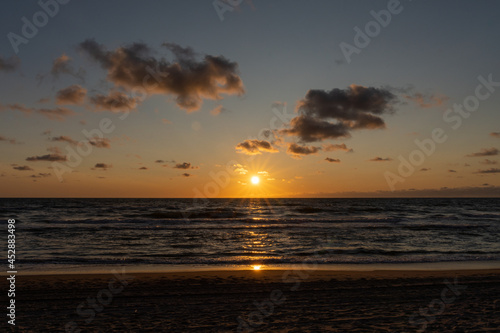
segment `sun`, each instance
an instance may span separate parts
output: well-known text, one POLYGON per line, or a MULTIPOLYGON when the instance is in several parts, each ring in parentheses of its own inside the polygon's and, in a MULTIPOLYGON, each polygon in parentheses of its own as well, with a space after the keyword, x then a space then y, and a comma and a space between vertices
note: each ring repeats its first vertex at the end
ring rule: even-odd
POLYGON ((256 185, 259 184, 260 180, 261 179, 257 176, 253 176, 252 178, 251 176, 251 180, 252 184, 256 185))

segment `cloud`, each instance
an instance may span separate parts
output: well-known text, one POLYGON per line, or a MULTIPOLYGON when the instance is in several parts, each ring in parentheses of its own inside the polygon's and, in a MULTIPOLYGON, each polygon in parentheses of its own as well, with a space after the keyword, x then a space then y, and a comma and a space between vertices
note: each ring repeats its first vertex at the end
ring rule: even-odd
POLYGON ((239 164, 235 164, 234 166, 233 164, 234 170, 234 172, 241 175, 245 175, 249 172, 248 171, 243 165, 239 164))
POLYGON ((353 149, 349 149, 345 144, 323 144, 322 147, 324 151, 329 152, 334 151, 338 151, 353 152, 353 149))
POLYGON ((425 171, 429 171, 432 169, 428 168, 421 168, 420 171, 425 172, 425 171))
POLYGON ((192 175, 188 173, 183 173, 182 176, 187 177, 191 177, 192 175))
POLYGON ((75 139, 74 141, 70 136, 62 136, 64 135, 50 138, 50 141, 61 142, 66 142, 73 145, 78 145, 78 143, 75 139))
POLYGON ((333 163, 339 163, 341 162, 340 159, 336 159, 327 157, 327 158, 324 159, 327 161, 333 163))
POLYGON ((320 90, 309 90, 304 99, 299 101, 296 108, 299 115, 290 121, 290 128, 281 130, 280 134, 295 136, 302 142, 310 142, 349 137, 352 130, 361 129, 380 129, 385 128, 385 123, 380 115, 393 112, 393 105, 396 101, 396 96, 386 89, 382 88, 365 87, 357 85, 352 85, 346 89, 335 88, 330 91, 320 90))
POLYGON ((9 143, 12 144, 16 144, 19 143, 15 140, 17 139, 13 139, 5 137, 1 135, 0 136, 0 141, 4 141, 9 143))
POLYGON ((376 157, 371 159, 368 161, 378 162, 391 161, 394 159, 387 157, 388 158, 376 157))
POLYGON ((62 155, 62 151, 58 147, 54 146, 55 147, 48 147, 47 150, 48 151, 55 154, 62 155))
POLYGON ((13 169, 20 171, 33 171, 33 169, 31 167, 27 166, 21 166, 15 165, 14 164, 13 169))
POLYGON ((301 146, 295 143, 290 143, 288 144, 287 153, 289 154, 296 158, 301 158, 300 154, 301 155, 308 155, 315 154, 322 148, 311 146, 301 146))
POLYGON ((497 163, 497 161, 486 159, 485 160, 480 162, 481 164, 492 165, 496 165, 497 163))
POLYGON ((274 153, 279 151, 271 145, 270 141, 253 139, 254 140, 246 140, 238 144, 235 148, 239 153, 243 153, 249 155, 253 155, 260 154, 263 152, 267 152, 274 153))
POLYGON ((110 140, 106 138, 102 138, 94 137, 93 139, 88 141, 91 145, 97 148, 109 148, 111 147, 110 142, 110 140))
POLYGON ((70 57, 63 53, 60 57, 56 58, 53 62, 52 68, 50 73, 53 77, 58 78, 62 74, 67 74, 77 78, 84 82, 85 70, 81 68, 77 71, 70 65, 71 59, 70 57))
POLYGON ((478 170, 474 173, 481 174, 489 174, 500 173, 500 169, 498 168, 489 168, 491 169, 482 170, 478 170))
POLYGON ((155 163, 165 163, 165 161, 163 160, 156 160, 155 163))
POLYGON ((454 170, 451 169, 447 171, 450 173, 455 173, 458 171, 454 170))
POLYGON ((67 160, 66 156, 55 153, 51 153, 53 154, 49 154, 40 156, 34 156, 26 158, 26 161, 65 161, 67 160))
POLYGON ((444 95, 427 94, 419 93, 418 92, 411 95, 406 95, 405 98, 412 101, 422 108, 429 108, 442 105, 444 103, 450 98, 444 95))
POLYGON ((72 85, 68 87, 60 90, 56 93, 56 103, 59 105, 80 105, 84 102, 87 92, 87 90, 79 85, 72 85))
POLYGON ((489 134, 492 136, 493 137, 500 138, 500 132, 493 132, 489 134))
POLYGON ((174 166, 173 168, 180 169, 197 169, 200 167, 194 166, 192 166, 191 163, 185 162, 181 163, 179 163, 174 166))
POLYGON ((139 170, 148 170, 148 168, 143 166, 144 167, 140 167, 139 170))
POLYGON ((42 115, 52 120, 63 121, 65 120, 65 117, 74 115, 75 112, 69 109, 62 107, 58 107, 53 109, 43 108, 30 108, 25 106, 21 104, 15 103, 17 104, 10 104, 5 107, 11 110, 23 112, 25 115, 29 115, 33 113, 37 113, 42 115))
POLYGON ((91 98, 91 102, 95 107, 95 111, 109 111, 113 112, 130 111, 136 108, 140 99, 136 98, 130 97, 124 93, 117 91, 113 91, 106 95, 99 94, 91 98))
POLYGON ((49 173, 38 173, 38 175, 37 175, 34 174, 29 177, 33 178, 43 178, 51 176, 51 174, 49 173))
POLYGON ((111 166, 113 165, 102 163, 96 163, 94 167, 92 168, 91 169, 91 170, 95 170, 99 169, 106 170, 113 167, 111 166))
POLYGON ((468 157, 476 157, 493 156, 498 155, 499 151, 498 149, 494 148, 490 148, 488 149, 484 148, 479 151, 481 152, 473 153, 465 156, 468 157))
POLYGON ((167 119, 163 118, 162 119, 162 123, 167 124, 172 124, 172 122, 167 119))
POLYGON ((130 91, 134 89, 145 89, 148 94, 161 94, 174 96, 178 106, 188 112, 196 111, 200 109, 204 99, 217 100, 222 99, 222 94, 231 95, 242 95, 244 91, 243 83, 237 72, 237 63, 228 60, 222 56, 205 55, 202 61, 196 61, 196 54, 189 48, 184 48, 176 44, 170 43, 162 44, 172 52, 175 58, 174 62, 169 62, 162 58, 155 58, 150 47, 143 43, 135 43, 123 46, 111 51, 107 50, 105 46, 92 39, 87 39, 78 46, 107 71, 107 80, 117 86, 130 91))
POLYGON ((210 112, 211 115, 216 116, 220 114, 220 113, 224 113, 228 111, 228 110, 223 107, 222 105, 220 105, 216 106, 214 109, 213 108, 210 112))
POLYGON ((5 71, 5 72, 9 71, 13 71, 17 69, 21 63, 20 58, 16 57, 11 57, 7 59, 0 56, 0 71, 5 71))

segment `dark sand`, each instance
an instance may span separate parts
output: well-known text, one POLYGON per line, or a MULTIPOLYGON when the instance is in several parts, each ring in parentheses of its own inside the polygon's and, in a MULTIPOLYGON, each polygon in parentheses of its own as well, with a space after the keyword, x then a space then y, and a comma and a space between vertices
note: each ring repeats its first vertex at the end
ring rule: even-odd
MULTIPOLYGON (((16 330, 6 324, 5 313, 0 331, 37 332, 64 332, 67 325, 70 332, 114 332, 235 332, 239 331, 272 332, 415 332, 425 328, 425 332, 500 332, 500 270, 434 271, 311 271, 297 270, 243 271, 239 270, 171 273, 136 273, 117 278, 112 275, 76 275, 17 276, 16 285, 16 330), (77 314, 77 306, 81 315, 77 314)), ((7 304, 6 292, 2 292, 2 304, 7 304)))

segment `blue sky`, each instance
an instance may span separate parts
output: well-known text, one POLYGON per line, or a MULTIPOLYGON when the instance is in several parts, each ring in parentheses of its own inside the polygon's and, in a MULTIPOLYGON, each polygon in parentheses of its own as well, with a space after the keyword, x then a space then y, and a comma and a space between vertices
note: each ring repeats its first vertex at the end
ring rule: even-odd
MULTIPOLYGON (((498 195, 498 165, 494 151, 475 157, 465 156, 499 147, 500 118, 498 110, 500 92, 493 92, 456 131, 443 121, 443 113, 475 92, 479 75, 500 82, 497 14, 500 5, 494 1, 400 1, 274 1, 244 0, 235 10, 225 12, 221 21, 211 1, 167 1, 163 2, 115 1, 72 1, 59 5, 59 11, 15 54, 8 37, 11 32, 22 36, 23 16, 30 21, 42 9, 36 1, 5 1, 1 17, 0 59, 17 65, 0 70, 0 136, 7 139, 1 142, 0 173, 6 185, 2 190, 1 196, 192 196, 213 180, 212 174, 225 171, 232 180, 219 186, 216 196, 291 196, 354 193, 377 193, 381 191, 436 190, 444 187, 462 189, 461 194, 474 187, 498 195), (199 110, 189 112, 176 104, 176 93, 167 92, 151 95, 137 103, 125 120, 118 119, 120 114, 96 109, 89 101, 92 96, 120 89, 100 64, 81 48, 81 43, 90 38, 110 52, 133 43, 142 43, 152 50, 148 56, 174 63, 176 59, 162 43, 173 43, 196 52, 196 60, 201 63, 205 55, 220 57, 237 64, 236 73, 246 93, 222 94, 219 100, 203 98, 199 110), (346 91, 350 85, 379 89, 393 93, 393 109, 383 111, 384 129, 363 128, 350 131, 350 136, 303 143, 299 137, 276 132, 272 138, 257 138, 260 131, 277 123, 276 131, 291 127, 290 120, 305 110, 294 113, 298 102, 304 99, 309 90, 329 91, 336 88, 346 91), (117 128, 107 136, 111 144, 108 148, 95 149, 60 180, 49 161, 27 161, 28 157, 46 155, 51 147, 58 147, 63 156, 66 146, 50 139, 59 136, 67 136, 77 141, 85 140, 81 130, 97 128, 103 116, 112 119, 117 128), (392 189, 387 180, 387 172, 398 175, 399 156, 408 157, 416 148, 414 141, 428 139, 436 126, 444 129, 450 137, 409 176, 392 189), (374 19, 369 12, 386 10, 391 2, 400 12, 391 16, 391 21, 348 63, 339 46, 342 42, 354 45, 355 27, 365 30, 365 25, 374 19), (56 103, 57 92, 75 84, 86 91, 87 102, 63 106, 76 113, 61 121, 50 119, 33 109, 62 107, 56 103), (277 152, 261 152, 251 156, 234 148, 246 140, 268 141, 277 152), (76 76, 65 73, 55 76, 50 74, 53 62, 64 54, 76 76), (272 106, 274 102, 286 103, 287 123, 275 122, 272 106), (293 143, 306 147, 320 147, 316 153, 291 155, 288 147, 293 143), (260 171, 269 173, 259 186, 250 187, 245 178, 260 171), (325 144, 344 144, 354 152, 326 151, 325 144), (241 175, 223 166, 232 161, 244 167, 248 174, 241 175), (11 108, 16 103, 32 109, 29 115, 11 108), (180 169, 174 166, 185 162, 196 168, 180 169), (225 109, 215 117, 210 111, 217 107, 225 109), (94 166, 99 163, 111 165, 106 171, 94 166), (341 162, 328 163, 327 157, 341 162), (376 157, 388 160, 375 162, 376 157)), ((121 90, 130 97, 132 91, 121 90)))

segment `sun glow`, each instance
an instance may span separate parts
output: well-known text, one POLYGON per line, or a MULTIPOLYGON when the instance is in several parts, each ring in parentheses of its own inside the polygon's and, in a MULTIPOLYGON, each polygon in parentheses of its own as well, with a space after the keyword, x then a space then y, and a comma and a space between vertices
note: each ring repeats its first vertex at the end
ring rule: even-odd
POLYGON ((251 179, 252 184, 256 185, 259 184, 260 180, 261 179, 257 176, 253 176, 251 179))
POLYGON ((253 270, 260 270, 261 269, 261 265, 254 265, 253 268, 253 270))

